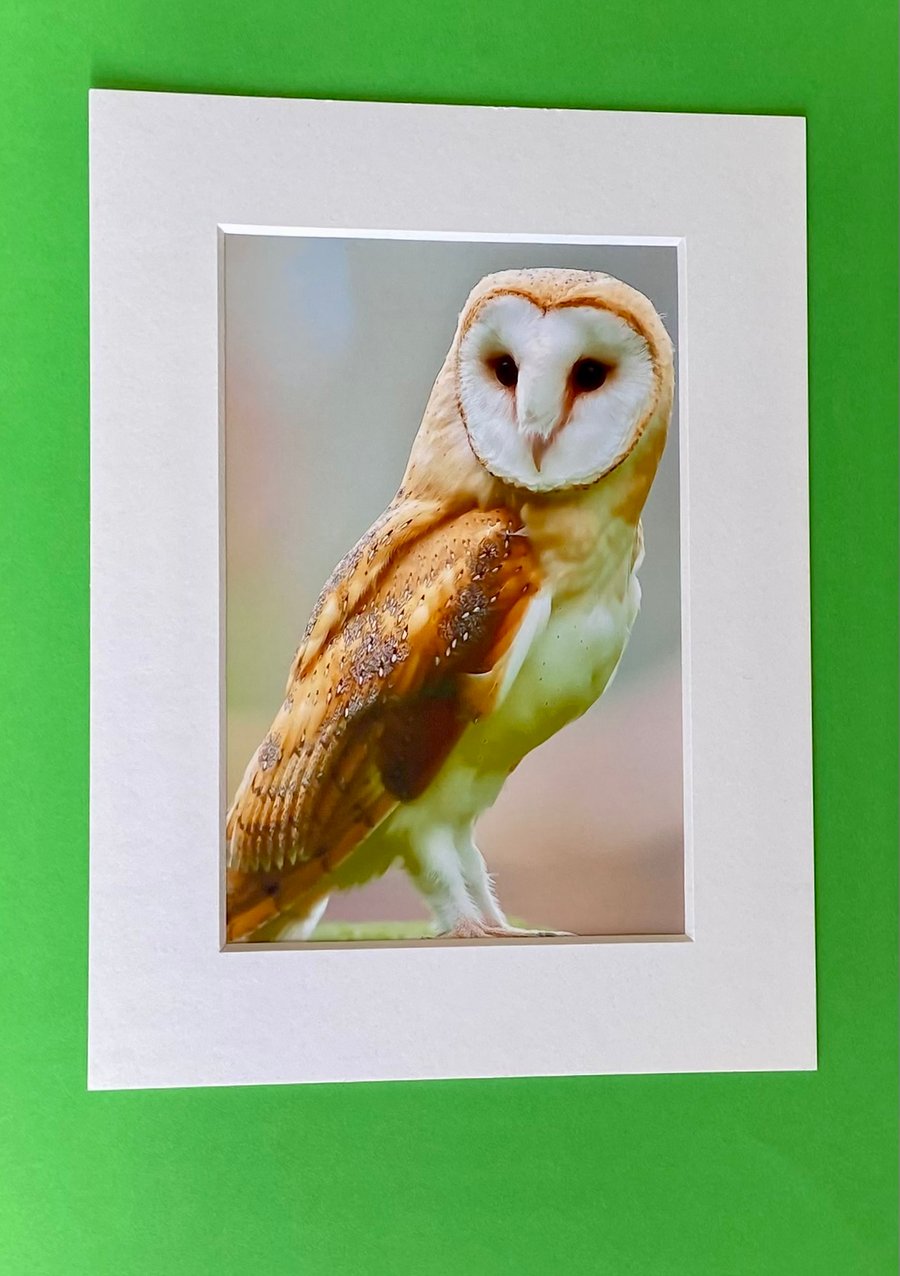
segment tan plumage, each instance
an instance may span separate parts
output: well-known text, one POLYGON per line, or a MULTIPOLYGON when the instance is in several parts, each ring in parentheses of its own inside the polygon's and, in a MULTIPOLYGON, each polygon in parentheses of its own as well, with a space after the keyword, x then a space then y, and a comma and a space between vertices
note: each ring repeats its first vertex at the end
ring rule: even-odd
MULTIPOLYGON (((463 758, 517 673, 509 664, 535 599, 546 598, 542 615, 581 589, 582 563, 615 528, 615 557, 624 527, 628 580, 639 553, 639 516, 662 450, 672 397, 672 352, 664 329, 647 298, 607 276, 545 269, 490 276, 473 289, 427 406, 400 489, 392 504, 336 569, 323 591, 290 670, 285 700, 248 767, 228 815, 227 937, 232 940, 275 937, 335 888, 384 869, 413 836, 405 813, 418 812, 454 758, 463 758), (628 437, 628 449, 597 478, 541 492, 540 462, 557 435, 533 448, 535 471, 522 484, 493 476, 467 419, 460 365, 468 335, 487 304, 508 297, 522 298, 538 314, 564 308, 603 310, 638 333, 652 360, 649 395, 628 437), (347 864, 368 848, 356 872, 347 864)), ((550 728, 514 726, 491 753, 504 756, 503 775, 539 740, 588 705, 569 709, 565 696, 541 714, 550 728)), ((414 845, 405 857, 412 872, 422 857, 414 845)), ((492 911, 483 899, 478 916, 492 911)))

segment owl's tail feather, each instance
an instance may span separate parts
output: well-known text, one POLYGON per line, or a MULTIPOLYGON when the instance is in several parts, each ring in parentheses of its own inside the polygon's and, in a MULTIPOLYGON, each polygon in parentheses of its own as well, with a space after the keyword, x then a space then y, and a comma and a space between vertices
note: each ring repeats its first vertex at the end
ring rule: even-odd
POLYGON ((330 889, 323 881, 322 865, 315 860, 300 865, 289 874, 229 869, 226 875, 226 941, 230 942, 307 938, 300 931, 308 923, 310 931, 323 913, 330 889), (291 888, 285 893, 286 877, 291 888))

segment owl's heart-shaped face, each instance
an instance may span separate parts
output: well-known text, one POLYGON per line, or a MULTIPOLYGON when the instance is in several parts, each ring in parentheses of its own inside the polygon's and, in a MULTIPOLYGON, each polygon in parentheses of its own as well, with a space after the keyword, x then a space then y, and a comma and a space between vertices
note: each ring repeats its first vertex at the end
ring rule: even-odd
POLYGON ((636 445, 644 425, 654 409, 658 388, 653 352, 639 325, 612 309, 588 301, 545 308, 521 293, 501 291, 480 301, 460 334, 456 371, 459 407, 473 450, 486 469, 497 478, 530 491, 546 492, 593 483, 617 466, 636 445))

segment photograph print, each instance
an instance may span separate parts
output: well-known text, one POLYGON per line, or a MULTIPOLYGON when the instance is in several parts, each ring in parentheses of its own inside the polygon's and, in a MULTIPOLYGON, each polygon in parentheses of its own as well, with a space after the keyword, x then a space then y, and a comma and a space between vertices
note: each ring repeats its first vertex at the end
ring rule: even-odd
POLYGON ((222 390, 225 457, 225 697, 224 926, 229 947, 263 943, 566 942, 567 937, 680 935, 685 930, 679 438, 676 390, 679 263, 675 244, 442 238, 248 229, 222 235, 222 390))

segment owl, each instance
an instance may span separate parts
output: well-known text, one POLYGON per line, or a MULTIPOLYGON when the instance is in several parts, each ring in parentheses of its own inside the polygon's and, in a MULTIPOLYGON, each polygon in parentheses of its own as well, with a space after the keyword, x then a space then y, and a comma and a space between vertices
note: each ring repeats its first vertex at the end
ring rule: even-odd
POLYGON ((387 509, 337 566, 323 589, 292 663, 283 702, 239 784, 226 820, 226 932, 229 942, 308 938, 334 892, 362 885, 398 862, 429 905, 437 934, 466 940, 538 934, 509 924, 472 831, 520 759, 589 708, 609 685, 641 605, 637 573, 644 551, 640 517, 663 451, 673 403, 673 352, 668 333, 650 301, 635 289, 605 274, 548 268, 499 272, 481 279, 465 301, 449 351, 435 381, 399 489, 387 509))

